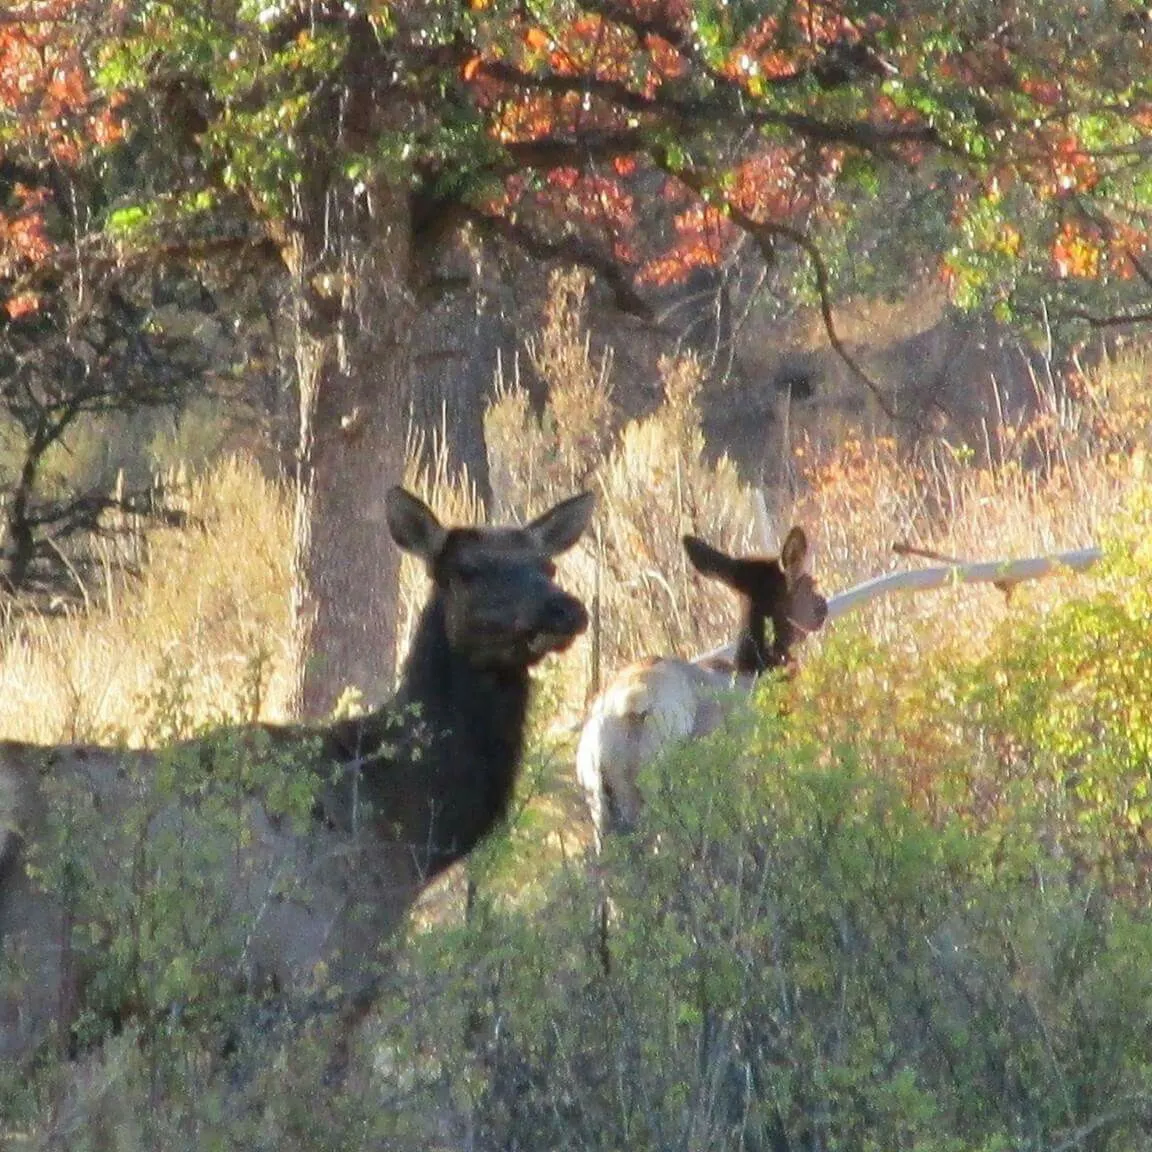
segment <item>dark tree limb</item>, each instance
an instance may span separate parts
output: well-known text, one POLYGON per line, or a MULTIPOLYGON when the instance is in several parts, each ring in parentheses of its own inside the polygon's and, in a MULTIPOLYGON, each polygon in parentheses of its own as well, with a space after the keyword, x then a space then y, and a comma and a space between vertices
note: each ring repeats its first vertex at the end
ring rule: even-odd
POLYGON ((484 213, 478 209, 465 207, 461 214, 483 234, 509 242, 536 259, 565 261, 593 271, 606 283, 613 293, 616 305, 621 311, 652 323, 656 317, 651 305, 640 296, 633 284, 627 268, 590 244, 575 237, 566 237, 555 240, 542 237, 529 228, 506 217, 484 213))
POLYGON ((1124 312, 1112 314, 1098 314, 1078 306, 1064 307, 1054 306, 1048 309, 1049 316, 1055 315, 1067 320, 1075 320, 1086 324, 1093 329, 1104 330, 1152 323, 1152 311, 1124 312))
MULTIPOLYGON (((670 115, 684 127, 723 127, 737 122, 741 129, 783 128, 813 142, 849 146, 871 151, 884 151, 910 144, 927 145, 939 149, 952 150, 931 125, 879 124, 864 120, 836 120, 756 106, 741 88, 722 76, 725 86, 714 88, 712 98, 687 99, 663 93, 649 97, 619 82, 588 75, 533 74, 501 60, 483 64, 484 75, 523 90, 556 95, 583 95, 589 93, 604 100, 616 110, 659 117, 663 128, 667 131, 670 115)), ((635 150, 645 151, 642 141, 635 150)))
POLYGON ((60 544, 80 536, 113 533, 105 518, 112 511, 142 515, 151 511, 165 519, 172 511, 151 495, 73 491, 50 497, 41 492, 44 462, 83 418, 179 404, 208 365, 202 349, 152 326, 154 300, 133 275, 114 263, 82 263, 85 287, 81 306, 75 280, 64 266, 85 256, 83 244, 64 260, 42 270, 44 298, 38 310, 21 318, 0 317, 0 408, 20 435, 13 466, 2 494, 0 513, 4 528, 0 557, 0 581, 9 593, 40 592, 55 596, 74 583, 87 555, 82 548, 65 555, 60 544))
MULTIPOLYGON (((874 47, 862 40, 852 41, 844 39, 829 44, 811 62, 779 76, 761 78, 767 86, 782 89, 813 79, 823 89, 834 89, 864 80, 891 76, 895 69, 874 47)), ((640 43, 649 38, 660 39, 672 47, 715 87, 743 97, 747 95, 737 79, 714 68, 692 38, 660 12, 643 15, 618 0, 584 0, 582 7, 632 32, 640 43)))
MULTIPOLYGON (((755 220, 725 197, 720 199, 731 221, 752 239, 766 261, 775 260, 775 240, 783 240, 803 251, 813 269, 825 332, 830 345, 850 371, 871 393, 886 416, 895 423, 904 420, 896 411, 884 390, 862 367, 849 351, 837 332, 831 297, 830 275, 818 247, 808 235, 795 227, 775 222, 755 220)), ((710 188, 711 175, 691 169, 673 166, 666 156, 660 166, 672 177, 680 181, 701 197, 710 188)))

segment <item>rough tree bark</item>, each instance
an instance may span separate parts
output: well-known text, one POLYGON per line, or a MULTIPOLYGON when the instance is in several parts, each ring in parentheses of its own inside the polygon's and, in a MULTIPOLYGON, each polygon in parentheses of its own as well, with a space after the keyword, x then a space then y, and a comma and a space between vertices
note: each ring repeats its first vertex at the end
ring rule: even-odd
POLYGON ((349 689, 357 690, 368 706, 388 696, 394 683, 399 559, 385 526, 384 495, 402 477, 410 390, 413 302, 411 290, 412 228, 409 174, 398 160, 381 164, 376 177, 350 180, 339 157, 366 154, 384 139, 402 140, 411 127, 412 106, 396 99, 380 69, 377 36, 364 16, 351 22, 342 79, 315 94, 302 138, 313 142, 301 168, 282 251, 294 281, 296 351, 300 412, 293 568, 292 687, 288 706, 293 715, 310 720, 329 714, 349 689))
POLYGON ((444 426, 452 469, 466 464, 486 500, 489 489, 481 412, 491 375, 478 376, 481 319, 469 246, 448 236, 416 243, 407 140, 423 123, 424 110, 381 64, 380 47, 371 21, 363 14, 349 22, 346 57, 338 81, 314 94, 300 139, 312 142, 286 223, 282 251, 295 283, 296 354, 300 409, 294 551, 291 713, 304 719, 326 716, 351 688, 370 706, 391 694, 395 671, 399 558, 386 529, 382 500, 388 488, 402 479, 410 419, 426 428, 444 426), (391 142, 374 175, 351 179, 339 157, 381 155, 382 142, 391 142), (414 287, 438 280, 453 291, 440 292, 440 306, 417 310, 414 287))
POLYGON ((398 556, 388 540, 383 500, 388 487, 402 478, 410 385, 410 343, 413 309, 408 283, 410 232, 404 187, 394 185, 373 188, 319 216, 307 214, 311 227, 296 235, 289 261, 297 282, 297 347, 300 411, 293 573, 293 688, 289 709, 300 718, 328 715, 348 689, 355 689, 372 705, 390 694, 395 665, 398 556), (333 266, 333 243, 339 243, 339 257, 333 266))
POLYGON ((436 298, 420 311, 416 324, 413 371, 420 384, 412 390, 412 422, 423 434, 425 452, 443 451, 448 478, 456 481, 465 470, 481 502, 488 508, 492 497, 484 428, 484 406, 492 391, 499 350, 505 334, 499 317, 485 302, 480 263, 462 238, 455 237, 445 244, 436 259, 436 273, 429 285, 436 298))

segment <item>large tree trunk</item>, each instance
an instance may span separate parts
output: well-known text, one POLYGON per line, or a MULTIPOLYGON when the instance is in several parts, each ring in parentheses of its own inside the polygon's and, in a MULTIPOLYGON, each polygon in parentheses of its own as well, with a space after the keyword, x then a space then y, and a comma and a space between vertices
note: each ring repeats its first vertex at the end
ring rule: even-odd
POLYGON ((289 261, 296 279, 300 431, 293 573, 293 687, 289 709, 302 719, 327 716, 351 689, 372 705, 391 694, 395 669, 398 554, 389 537, 383 506, 387 488, 402 479, 410 393, 411 337, 414 311, 409 289, 410 225, 406 192, 402 183, 373 189, 334 206, 332 193, 320 198, 327 211, 301 214, 307 225, 290 244, 289 261))
POLYGON ((379 40, 369 18, 362 13, 347 24, 346 54, 339 82, 320 86, 298 139, 307 143, 283 249, 294 280, 296 348, 300 411, 293 577, 293 683, 289 706, 295 716, 310 720, 329 714, 351 689, 369 706, 390 695, 395 675, 399 557, 387 530, 383 501, 388 487, 402 479, 410 393, 413 304, 411 292, 412 226, 408 174, 396 160, 381 164, 376 175, 351 180, 341 158, 378 151, 380 140, 411 129, 411 105, 397 97, 390 71, 381 68, 379 40))
POLYGON ((413 365, 418 384, 412 396, 412 423, 423 435, 423 448, 427 457, 440 456, 444 474, 449 481, 458 481, 465 473, 485 507, 491 504, 491 489, 484 426, 484 409, 493 389, 500 347, 505 335, 500 318, 485 300, 480 263, 463 238, 457 235, 437 253, 435 272, 427 286, 435 300, 417 316, 413 365))

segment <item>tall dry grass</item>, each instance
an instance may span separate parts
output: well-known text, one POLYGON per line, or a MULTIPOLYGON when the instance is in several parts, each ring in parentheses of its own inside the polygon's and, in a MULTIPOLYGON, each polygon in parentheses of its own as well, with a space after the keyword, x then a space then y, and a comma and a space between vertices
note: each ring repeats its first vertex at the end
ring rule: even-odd
MULTIPOLYGON (((689 571, 680 543, 681 533, 693 532, 736 552, 774 548, 792 523, 802 523, 815 545, 817 575, 825 591, 834 592, 885 572, 923 562, 896 557, 893 543, 908 543, 962 560, 1010 558, 1084 547, 1105 538, 1143 477, 1144 448, 1152 432, 1149 354, 1136 352, 1067 381, 1037 373, 1035 414, 1016 423, 992 413, 981 452, 954 447, 942 440, 913 449, 850 429, 832 444, 799 434, 791 447, 795 482, 790 491, 765 492, 771 526, 767 542, 756 526, 754 494, 727 459, 706 463, 698 402, 701 374, 691 360, 665 360, 660 367, 665 401, 651 417, 616 428, 604 415, 610 396, 602 366, 588 358, 578 278, 558 276, 545 346, 564 350, 534 361, 550 388, 551 399, 542 419, 535 419, 523 388, 504 386, 486 421, 490 450, 502 466, 494 472, 498 502, 505 508, 540 507, 568 493, 578 472, 601 496, 594 536, 569 560, 567 577, 596 609, 598 628, 565 664, 569 699, 576 702, 616 667, 640 656, 663 653, 691 654, 729 639, 736 612, 729 593, 689 571), (585 445, 578 471, 566 454, 566 445, 585 445)), ((1011 610, 1037 609, 1076 592, 1079 577, 1067 576, 1023 587, 1009 600, 995 588, 965 586, 875 603, 859 612, 856 623, 887 644, 925 655, 958 636, 975 645, 1011 610)))
POLYGON ((60 617, 9 614, 0 626, 0 730, 5 737, 52 743, 120 739, 135 744, 157 739, 151 705, 160 690, 179 695, 168 715, 180 718, 190 727, 224 717, 275 717, 286 689, 291 516, 287 492, 265 478, 251 460, 232 456, 202 476, 175 485, 189 527, 154 530, 142 545, 143 571, 138 575, 109 555, 101 600, 60 617))
MULTIPOLYGON (((691 359, 667 359, 659 366, 665 401, 650 417, 621 425, 613 405, 610 360, 592 356, 584 321, 584 277, 557 275, 543 328, 526 346, 535 371, 549 384, 549 404, 538 414, 515 378, 501 380, 486 417, 496 520, 527 518, 585 486, 600 496, 594 530, 561 563, 561 578, 592 607, 596 626, 567 656, 548 665, 548 703, 565 726, 578 718, 591 692, 612 670, 641 655, 697 652, 729 639, 736 610, 728 593, 687 566, 679 537, 691 531, 732 552, 762 550, 752 491, 729 460, 706 462, 699 407, 701 371, 691 359)), ((146 704, 160 682, 177 682, 189 724, 208 722, 223 714, 277 718, 286 682, 291 517, 289 495, 242 458, 230 458, 184 488, 190 528, 150 534, 142 576, 129 576, 109 561, 109 591, 103 601, 62 619, 10 616, 0 624, 0 732, 9 737, 47 741, 155 738, 146 704)), ((799 437, 792 445, 793 491, 766 493, 773 546, 796 521, 813 539, 818 579, 829 592, 916 561, 894 557, 891 544, 901 540, 961 559, 1012 557, 1081 547, 1107 537, 1134 489, 1146 483, 1144 456, 1152 430, 1152 358, 1138 351, 1067 380, 1038 375, 1036 415, 1021 424, 991 418, 984 451, 973 453, 938 442, 911 452, 890 440, 851 432, 830 445, 799 437)), ((966 586, 875 603, 858 613, 856 625, 917 659, 958 638, 974 646, 1006 615, 1072 597, 1088 576, 1052 579, 1018 589, 1010 602, 994 588, 966 586)), ((484 514, 470 482, 450 479, 441 445, 412 443, 407 480, 448 522, 471 522, 484 514)), ((401 583, 401 638, 406 638, 427 592, 422 567, 405 560, 401 583)))
MULTIPOLYGON (((1072 550, 1103 542, 1114 534, 1134 493, 1145 481, 1145 452, 1152 436, 1152 409, 1148 386, 1152 363, 1147 352, 1135 351, 1067 381, 1049 375, 1035 377, 1036 412, 1014 423, 990 419, 981 453, 937 441, 907 453, 892 439, 850 435, 835 446, 821 449, 802 441, 794 449, 800 482, 793 513, 812 527, 820 545, 819 568, 824 586, 837 590, 885 572, 930 562, 896 557, 892 545, 903 542, 962 561, 1004 559, 1072 550)), ((1039 610, 1076 593, 1080 577, 1070 574, 1018 587, 1009 598, 992 586, 963 586, 873 603, 861 612, 860 624, 886 643, 926 653, 958 636, 976 645, 1011 611, 1039 610)))
POLYGON ((533 411, 526 391, 515 381, 501 380, 485 423, 493 470, 494 498, 501 511, 542 508, 582 487, 592 488, 600 499, 594 530, 561 564, 562 577, 593 608, 594 628, 564 661, 564 699, 577 714, 602 677, 637 653, 690 650, 724 629, 731 611, 722 594, 698 580, 687 565, 680 542, 683 532, 697 532, 727 548, 745 550, 753 546, 750 492, 726 457, 713 465, 706 462, 698 401, 702 380, 700 367, 690 359, 665 359, 660 366, 665 401, 653 416, 618 427, 611 404, 609 365, 590 356, 584 321, 584 278, 575 274, 556 274, 553 283, 553 301, 543 333, 529 348, 535 370, 548 384, 549 401, 540 419, 533 411))

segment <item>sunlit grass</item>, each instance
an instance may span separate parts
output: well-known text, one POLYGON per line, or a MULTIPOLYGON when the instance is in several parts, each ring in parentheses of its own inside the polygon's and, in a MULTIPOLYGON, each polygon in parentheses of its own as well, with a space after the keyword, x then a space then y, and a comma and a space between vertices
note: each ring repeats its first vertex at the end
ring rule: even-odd
MULTIPOLYGON (((911 450, 892 439, 849 431, 832 446, 803 437, 793 449, 794 492, 766 492, 771 540, 765 541, 753 515, 754 493, 729 461, 706 462, 698 402, 702 374, 691 360, 666 360, 661 367, 664 402, 650 417, 619 426, 614 420, 606 362, 592 356, 583 326, 583 279, 559 276, 545 326, 529 348, 536 369, 549 383, 551 400, 541 417, 514 380, 502 382, 486 417, 495 501, 492 520, 524 520, 584 486, 596 490, 600 502, 593 530, 561 563, 561 579, 592 606, 595 627, 570 652, 545 667, 550 729, 571 732, 589 696, 615 668, 643 655, 698 652, 729 639, 735 610, 726 590, 697 576, 685 562, 679 537, 692 531, 735 553, 774 548, 791 523, 802 523, 815 545, 816 576, 829 594, 887 571, 928 561, 896 557, 891 546, 900 541, 964 561, 1016 557, 1083 547, 1110 537, 1143 473, 1152 409, 1147 397, 1148 358, 1136 353, 1069 381, 1037 380, 1038 414, 1026 423, 990 425, 984 452, 937 442, 911 450)), ((286 684, 290 593, 290 495, 243 458, 231 458, 182 487, 187 526, 150 532, 138 576, 109 559, 107 589, 85 610, 51 618, 12 614, 0 627, 0 733, 34 740, 145 739, 149 725, 140 704, 158 678, 178 671, 187 689, 189 716, 197 724, 240 711, 265 718, 280 717, 286 684)), ((1088 577, 1057 577, 1018 589, 1010 599, 993 587, 961 587, 894 598, 862 608, 855 625, 890 647, 922 660, 960 638, 971 651, 1011 612, 1040 611, 1076 593, 1088 577)), ((450 523, 474 522, 484 515, 470 482, 450 479, 441 445, 411 445, 408 481, 450 523)), ((401 647, 426 596, 426 577, 420 565, 405 561, 401 582, 401 647)))
POLYGON ((234 713, 242 700, 263 718, 278 716, 286 680, 290 552, 290 503, 284 489, 266 480, 250 460, 230 457, 203 476, 187 481, 180 490, 187 527, 152 530, 146 541, 143 570, 136 576, 114 559, 109 561, 104 594, 86 611, 72 611, 63 616, 9 615, 0 634, 0 729, 7 738, 60 742, 119 739, 138 744, 145 739, 150 719, 143 705, 159 680, 176 672, 187 689, 190 720, 196 724, 234 713))

